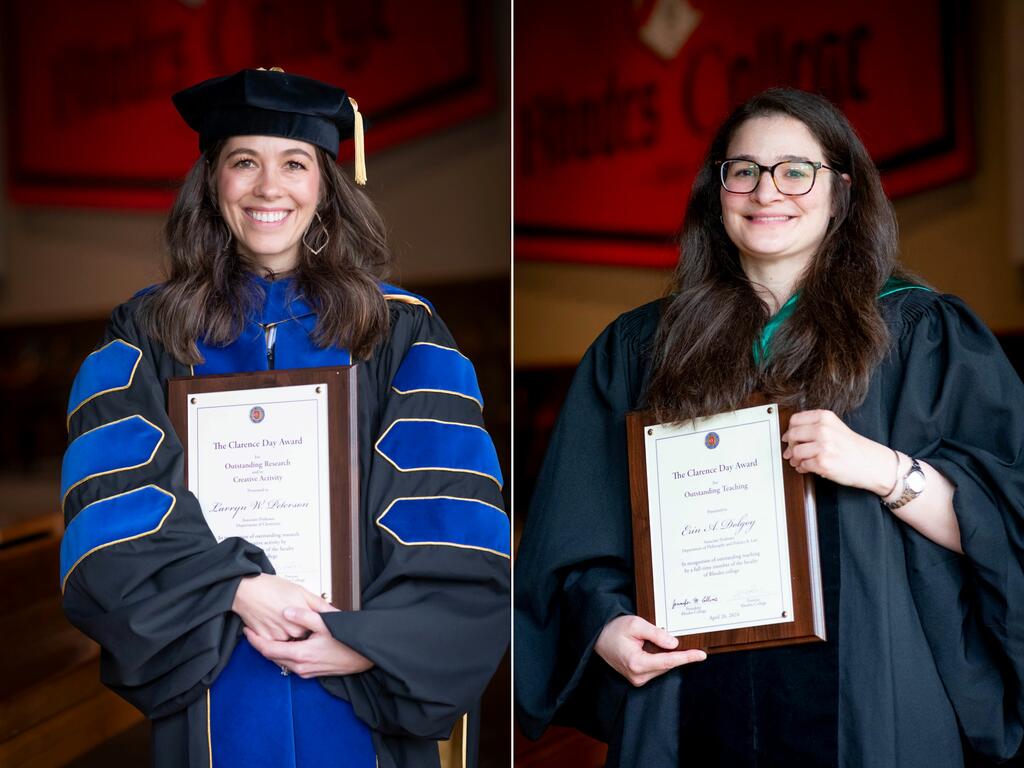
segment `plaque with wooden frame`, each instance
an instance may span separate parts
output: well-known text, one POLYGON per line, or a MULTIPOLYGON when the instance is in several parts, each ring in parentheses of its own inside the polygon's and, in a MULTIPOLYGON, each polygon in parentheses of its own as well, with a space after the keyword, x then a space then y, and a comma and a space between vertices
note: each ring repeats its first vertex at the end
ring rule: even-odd
POLYGON ((185 452, 186 485, 199 499, 205 517, 218 541, 228 536, 239 536, 262 548, 279 574, 328 599, 340 610, 358 610, 360 605, 359 573, 360 557, 359 470, 355 365, 171 378, 168 382, 168 414, 185 452))
MULTIPOLYGON (((826 640, 823 596, 813 478, 799 473, 781 457, 785 447, 781 440, 793 412, 755 395, 737 411, 678 424, 659 424, 651 412, 630 412, 626 416, 631 500, 637 615, 678 637, 677 649, 702 649, 712 654, 826 640)), ((647 642, 644 649, 652 653, 666 650, 647 642)))

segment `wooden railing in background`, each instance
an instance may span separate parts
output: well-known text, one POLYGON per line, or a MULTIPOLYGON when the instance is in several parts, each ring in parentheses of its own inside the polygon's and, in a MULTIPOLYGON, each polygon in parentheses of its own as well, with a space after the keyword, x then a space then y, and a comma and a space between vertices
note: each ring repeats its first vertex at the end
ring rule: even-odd
POLYGON ((10 768, 48 768, 61 766, 142 720, 140 713, 100 684, 98 667, 99 647, 69 624, 61 610, 59 586, 59 540, 63 526, 60 514, 32 514, 4 511, 0 513, 0 654, 0 765, 10 768))

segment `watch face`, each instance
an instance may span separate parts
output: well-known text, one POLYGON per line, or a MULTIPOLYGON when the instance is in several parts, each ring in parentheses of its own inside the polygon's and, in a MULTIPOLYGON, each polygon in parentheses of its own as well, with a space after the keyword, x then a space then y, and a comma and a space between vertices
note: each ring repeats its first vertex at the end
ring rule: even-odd
POLYGON ((915 496, 919 494, 924 490, 925 484, 925 477, 922 471, 912 471, 906 478, 906 486, 915 496))

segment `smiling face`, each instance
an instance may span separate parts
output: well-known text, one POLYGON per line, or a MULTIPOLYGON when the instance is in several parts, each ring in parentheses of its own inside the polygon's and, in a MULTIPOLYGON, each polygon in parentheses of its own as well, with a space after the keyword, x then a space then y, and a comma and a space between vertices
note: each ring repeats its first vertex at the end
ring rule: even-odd
POLYGON ((301 240, 317 209, 320 192, 320 172, 315 147, 299 140, 268 136, 237 136, 226 140, 218 159, 214 178, 220 212, 237 243, 238 249, 261 266, 276 273, 286 272, 297 266, 301 240))
MULTIPOLYGON (((811 260, 824 239, 832 212, 832 184, 841 182, 832 172, 821 169, 810 192, 800 196, 787 196, 778 191, 769 174, 762 172, 756 189, 748 194, 731 193, 722 188, 720 192, 723 225, 730 239, 737 247, 744 270, 750 277, 781 266, 791 275, 800 274, 811 260)), ((727 153, 727 159, 747 159, 768 167, 785 160, 827 162, 820 144, 801 121, 781 114, 753 118, 740 125, 732 136, 727 153)))

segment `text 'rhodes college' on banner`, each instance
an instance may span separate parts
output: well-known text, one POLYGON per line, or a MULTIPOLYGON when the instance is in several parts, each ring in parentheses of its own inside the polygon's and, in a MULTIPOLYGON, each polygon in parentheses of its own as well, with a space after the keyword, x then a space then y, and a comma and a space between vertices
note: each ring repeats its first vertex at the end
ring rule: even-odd
POLYGON ((734 106, 767 87, 786 85, 822 93, 835 102, 852 121, 880 170, 888 194, 895 198, 967 176, 973 169, 970 102, 966 77, 967 9, 962 0, 863 0, 857 3, 822 3, 815 0, 791 0, 781 18, 776 5, 750 0, 721 3, 710 0, 517 0, 515 7, 515 85, 514 102, 516 255, 521 258, 668 266, 678 258, 672 241, 682 219, 693 178, 715 129, 734 106))

